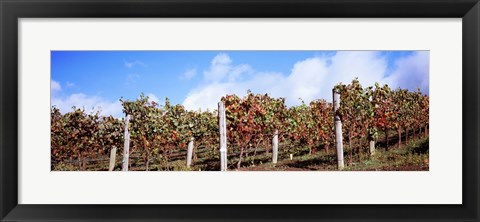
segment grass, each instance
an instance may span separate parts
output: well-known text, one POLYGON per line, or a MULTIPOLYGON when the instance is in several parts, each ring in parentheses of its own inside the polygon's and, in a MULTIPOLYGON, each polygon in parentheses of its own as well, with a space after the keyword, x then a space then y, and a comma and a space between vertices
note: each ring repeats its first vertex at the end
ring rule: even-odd
MULTIPOLYGON (((344 171, 422 171, 429 170, 429 138, 422 138, 420 139, 410 140, 409 144, 403 144, 399 147, 396 145, 391 144, 388 151, 381 147, 376 149, 375 155, 370 155, 366 146, 361 149, 355 149, 352 160, 349 156, 350 151, 347 145, 344 155, 345 166, 344 171)), ((229 170, 252 171, 332 171, 337 170, 337 160, 335 151, 331 148, 329 154, 323 149, 309 155, 309 149, 306 147, 297 147, 294 149, 286 149, 291 144, 280 144, 279 151, 279 155, 277 164, 271 163, 271 152, 267 153, 264 148, 258 148, 255 158, 253 158, 253 150, 249 151, 248 157, 242 159, 241 169, 237 169, 238 153, 232 152, 228 153, 228 164, 229 170), (290 153, 293 153, 293 159, 290 159, 290 153)), ((149 170, 154 171, 160 170, 164 171, 168 170, 173 171, 218 171, 220 167, 219 152, 213 153, 211 148, 200 147, 196 152, 197 158, 193 160, 193 164, 191 168, 186 168, 186 151, 182 150, 175 153, 170 157, 169 162, 156 160, 151 158, 149 170)), ((87 164, 87 170, 92 171, 108 170, 108 159, 105 161, 92 161, 87 164)), ((135 155, 131 155, 131 166, 129 170, 136 171, 145 170, 143 159, 135 155)), ((66 171, 78 170, 78 165, 74 164, 61 163, 53 166, 53 170, 68 170, 66 171)), ((115 170, 121 170, 121 155, 117 155, 115 170)), ((378 144, 383 145, 381 140, 378 144)))
POLYGON ((346 166, 344 170, 361 171, 394 170, 408 171, 415 170, 429 170, 429 149, 428 151, 429 142, 428 138, 410 142, 406 145, 403 145, 398 148, 396 147, 388 151, 382 150, 377 150, 374 155, 365 160, 356 162, 352 165, 346 166))
MULTIPOLYGON (((429 139, 425 138, 409 142, 408 144, 393 148, 392 146, 387 152, 385 149, 377 149, 374 155, 370 155, 366 153, 362 155, 354 155, 351 162, 346 151, 344 155, 346 165, 344 171, 429 171, 429 139)), ((312 170, 319 171, 332 171, 337 170, 336 154, 332 152, 327 154, 324 150, 314 154, 308 155, 294 156, 292 160, 288 159, 284 159, 280 161, 275 165, 271 164, 266 164, 238 169, 241 170, 266 171, 308 171, 312 170)))

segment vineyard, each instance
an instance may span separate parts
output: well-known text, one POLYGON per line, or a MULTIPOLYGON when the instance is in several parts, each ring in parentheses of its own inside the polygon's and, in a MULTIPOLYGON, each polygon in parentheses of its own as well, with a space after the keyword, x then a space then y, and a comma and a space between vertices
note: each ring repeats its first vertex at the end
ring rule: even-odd
POLYGON ((273 98, 267 94, 255 94, 249 91, 243 98, 233 95, 225 95, 219 102, 219 110, 193 111, 187 110, 181 105, 172 105, 167 98, 162 106, 142 94, 139 98, 133 101, 120 99, 126 118, 120 119, 102 116, 98 113, 87 113, 82 109, 74 107, 72 111, 63 114, 55 107, 51 107, 51 170, 157 170, 161 171, 174 170, 214 171, 225 170, 428 170, 428 143, 429 97, 418 91, 413 92, 403 89, 392 90, 386 85, 363 86, 355 79, 349 84, 337 84, 332 91, 333 104, 321 99, 295 106, 287 107, 284 98, 273 98))

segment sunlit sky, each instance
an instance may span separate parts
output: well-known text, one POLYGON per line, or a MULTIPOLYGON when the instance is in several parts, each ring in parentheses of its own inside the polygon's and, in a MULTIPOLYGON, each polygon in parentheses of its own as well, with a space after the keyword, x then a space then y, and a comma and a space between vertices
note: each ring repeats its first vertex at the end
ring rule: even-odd
POLYGON ((87 111, 100 110, 103 115, 124 116, 119 100, 121 97, 132 100, 138 98, 142 92, 152 100, 162 104, 167 96, 173 104, 183 104, 187 109, 196 110, 215 109, 220 98, 226 94, 236 94, 243 97, 249 89, 255 93, 267 93, 274 97, 285 97, 288 106, 301 104, 300 98, 306 102, 316 99, 324 99, 331 101, 331 89, 339 82, 348 83, 357 76, 363 86, 369 86, 377 82, 388 85, 393 88, 402 88, 413 90, 420 88, 423 93, 428 94, 429 86, 429 51, 424 51, 51 51, 51 103, 60 109, 62 113, 70 111, 72 106, 83 107, 87 111))

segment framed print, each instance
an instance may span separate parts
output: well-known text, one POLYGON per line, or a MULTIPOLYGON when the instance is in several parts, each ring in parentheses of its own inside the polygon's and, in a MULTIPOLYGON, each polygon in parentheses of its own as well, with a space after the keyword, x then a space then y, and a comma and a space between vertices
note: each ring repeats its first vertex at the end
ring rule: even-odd
POLYGON ((1 159, 1 194, 0 213, 2 221, 82 220, 175 221, 215 220, 228 221, 291 220, 346 221, 377 220, 396 221, 429 220, 478 221, 478 74, 479 8, 478 1, 302 1, 162 1, 47 1, 1 1, 1 104, 0 121, 1 159))

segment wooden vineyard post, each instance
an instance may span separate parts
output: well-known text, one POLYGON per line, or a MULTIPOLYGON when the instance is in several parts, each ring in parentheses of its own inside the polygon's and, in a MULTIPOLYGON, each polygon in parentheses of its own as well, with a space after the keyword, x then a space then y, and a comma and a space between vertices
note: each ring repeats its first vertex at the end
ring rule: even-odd
POLYGON ((226 124, 225 109, 224 105, 222 101, 221 100, 218 104, 219 127, 220 135, 220 170, 222 171, 226 171, 227 169, 227 151, 226 128, 226 124))
POLYGON ((343 147, 342 125, 342 123, 340 117, 337 113, 337 111, 340 107, 340 94, 334 89, 332 90, 333 94, 333 98, 334 118, 335 140, 335 144, 337 155, 337 161, 338 169, 340 170, 344 168, 343 147))
MULTIPOLYGON (((369 153, 371 156, 374 155, 375 151, 375 140, 374 140, 375 138, 373 133, 371 132, 369 132, 369 137, 368 135, 369 143, 369 153)), ((373 104, 372 101, 373 101, 373 97, 374 96, 370 95, 369 100, 370 104, 373 104)), ((373 106, 375 105, 371 105, 373 106)))
POLYGON ((130 119, 130 115, 127 115, 125 120, 124 137, 124 146, 123 155, 123 159, 122 164, 123 162, 122 171, 128 171, 129 159, 129 154, 130 136, 130 132, 128 131, 128 127, 130 119))
POLYGON ((190 168, 192 161, 193 150, 194 144, 194 138, 192 138, 194 137, 190 138, 190 140, 188 144, 187 155, 187 168, 190 168))
POLYGON ((375 151, 375 143, 373 139, 372 138, 369 142, 369 146, 370 150, 369 148, 370 152, 370 155, 374 155, 375 151))
POLYGON ((272 148, 273 146, 272 155, 273 153, 272 157, 272 161, 275 165, 277 163, 278 155, 278 131, 276 128, 273 139, 272 140, 272 148))
POLYGON ((117 148, 115 146, 111 149, 110 158, 109 167, 109 171, 113 171, 113 170, 115 166, 116 152, 117 148))

